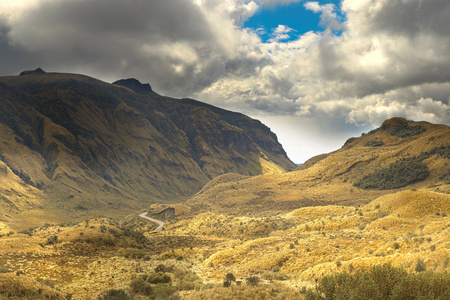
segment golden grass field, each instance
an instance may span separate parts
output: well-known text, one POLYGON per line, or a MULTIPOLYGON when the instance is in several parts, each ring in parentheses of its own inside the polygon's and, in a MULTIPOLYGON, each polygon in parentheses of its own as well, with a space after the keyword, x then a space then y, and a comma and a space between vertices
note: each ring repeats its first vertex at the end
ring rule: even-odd
MULTIPOLYGON (((449 159, 440 154, 429 155, 424 161, 430 172, 427 179, 401 188, 386 190, 365 190, 352 185, 360 178, 401 158, 416 157, 427 151, 450 144, 449 128, 445 126, 419 123, 428 130, 418 136, 402 138, 394 137, 382 130, 351 140, 339 150, 312 160, 304 167, 288 173, 273 173, 252 177, 233 174, 227 174, 213 179, 198 193, 185 202, 170 205, 176 209, 175 219, 168 220, 164 231, 154 232, 156 225, 133 214, 123 218, 95 218, 73 224, 44 224, 29 230, 16 229, 14 223, 0 223, 0 295, 10 295, 12 299, 40 299, 70 297, 74 299, 95 299, 113 289, 120 289, 134 295, 136 299, 149 299, 132 288, 144 276, 149 276, 163 264, 172 282, 168 285, 151 284, 153 291, 173 290, 168 299, 302 299, 304 290, 312 287, 324 276, 344 271, 352 273, 385 263, 403 268, 411 273, 417 273, 420 262, 427 271, 448 274, 450 270, 450 183, 443 177, 449 170, 449 159), (230 287, 223 287, 224 278, 229 272, 236 276, 230 287), (364 146, 369 140, 383 140, 385 146, 379 147, 364 146), (257 286, 246 284, 247 279, 257 276, 260 281, 257 286)), ((153 214, 169 206, 161 203, 145 208, 153 214)))

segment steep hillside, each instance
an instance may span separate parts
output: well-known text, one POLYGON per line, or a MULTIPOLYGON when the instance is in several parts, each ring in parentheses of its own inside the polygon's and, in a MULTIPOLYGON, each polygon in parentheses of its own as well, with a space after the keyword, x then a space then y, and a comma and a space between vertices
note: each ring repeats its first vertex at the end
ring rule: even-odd
POLYGON ((27 208, 41 208, 44 200, 52 200, 45 204, 68 216, 131 211, 149 204, 153 201, 171 201, 195 193, 212 178, 230 172, 253 176, 269 171, 286 171, 294 168, 273 133, 264 125, 243 115, 188 101, 172 99, 155 94, 148 84, 144 85, 133 79, 123 80, 110 84, 83 75, 47 73, 39 69, 14 76, 0 78, 0 158, 1 180, 9 182, 1 187, 2 200, 0 206, 5 211, 17 212, 27 208))
POLYGON ((342 148, 334 152, 313 158, 292 172, 281 174, 268 174, 254 177, 222 181, 217 179, 206 186, 186 203, 200 210, 210 210, 222 213, 249 213, 272 214, 306 206, 364 204, 382 195, 402 189, 421 189, 446 193, 450 193, 450 127, 422 122, 407 121, 401 118, 394 118, 384 122, 380 128, 358 138, 350 138, 342 148))

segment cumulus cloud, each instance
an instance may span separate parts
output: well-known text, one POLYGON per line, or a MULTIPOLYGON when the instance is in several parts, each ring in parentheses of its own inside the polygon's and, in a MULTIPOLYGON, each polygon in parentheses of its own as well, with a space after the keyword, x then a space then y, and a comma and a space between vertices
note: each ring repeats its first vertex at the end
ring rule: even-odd
POLYGON ((331 3, 327 4, 321 5, 316 1, 312 2, 309 2, 305 3, 305 8, 312 11, 316 13, 321 13, 320 21, 320 25, 328 29, 333 30, 340 30, 343 28, 341 23, 339 22, 338 17, 338 16, 335 11, 336 9, 335 5, 331 3))
POLYGON ((289 33, 296 30, 294 30, 286 25, 279 24, 272 32, 271 34, 271 38, 267 41, 271 43, 273 42, 277 42, 289 39, 290 37, 289 33))
POLYGON ((154 1, 128 0, 1 0, 0 5, 0 61, 4 75, 39 66, 50 71, 81 72, 110 81, 133 76, 151 84, 155 90, 163 94, 182 97, 193 97, 224 107, 241 111, 255 116, 282 115, 323 119, 330 118, 342 120, 352 124, 378 126, 386 118, 397 116, 449 124, 450 66, 450 2, 446 0, 343 0, 339 6, 316 1, 272 0, 176 0, 154 1), (242 24, 264 6, 290 3, 297 2, 313 13, 320 14, 322 32, 306 32, 295 40, 289 40, 294 29, 281 24, 273 30, 271 39, 263 43, 256 30, 243 29, 242 24))
MULTIPOLYGON (((339 24, 333 4, 321 5, 317 2, 308 2, 304 4, 307 9, 320 14, 324 26, 333 30, 339 28, 344 31, 338 36, 329 31, 305 34, 295 41, 281 43, 281 39, 274 39, 268 44, 263 44, 259 46, 263 53, 269 55, 273 63, 255 69, 254 75, 245 79, 246 85, 234 77, 221 78, 221 82, 227 87, 215 88, 213 94, 209 87, 203 90, 199 96, 205 99, 226 98, 231 102, 235 94, 247 99, 247 104, 253 100, 257 104, 252 108, 257 108, 266 113, 284 113, 305 116, 315 116, 319 118, 345 116, 346 121, 354 124, 378 126, 384 119, 396 116, 401 116, 413 119, 450 124, 449 108, 450 88, 450 35, 444 28, 450 28, 450 2, 443 0, 422 1, 418 0, 405 1, 397 0, 382 1, 374 0, 343 0, 341 8, 346 20, 339 24), (284 110, 270 111, 274 107, 269 105, 259 105, 263 102, 277 102, 278 106, 289 108, 284 110), (245 95, 238 92, 245 85, 245 95)), ((281 34, 283 28, 279 26, 281 34)))
MULTIPOLYGON (((2 45, 5 51, 19 53, 49 70, 81 72, 112 81, 119 77, 137 77, 150 82, 157 90, 179 96, 187 96, 207 86, 224 75, 234 72, 244 75, 257 65, 264 66, 269 59, 261 55, 257 45, 259 39, 256 33, 240 30, 238 25, 255 12, 258 6, 255 2, 228 0, 181 1, 171 0, 160 1, 120 0, 34 0, 33 5, 22 7, 20 14, 5 9, 4 23, 8 30, 2 30, 2 45)), ((6 63, 12 69, 16 62, 6 63)))

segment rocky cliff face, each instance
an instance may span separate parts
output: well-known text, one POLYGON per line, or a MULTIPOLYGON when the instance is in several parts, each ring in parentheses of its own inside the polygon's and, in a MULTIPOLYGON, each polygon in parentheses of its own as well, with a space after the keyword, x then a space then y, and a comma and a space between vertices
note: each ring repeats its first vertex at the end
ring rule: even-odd
MULTIPOLYGON (((82 75, 47 73, 41 72, 23 72, 22 76, 0 77, 0 164, 5 170, 1 176, 9 176, 10 185, 15 184, 22 187, 2 186, 2 195, 14 195, 22 193, 28 197, 30 205, 38 206, 48 198, 57 209, 73 209, 81 211, 128 208, 134 209, 153 200, 180 198, 195 193, 212 178, 223 173, 231 172, 247 175, 261 174, 266 169, 290 170, 295 166, 287 157, 273 133, 259 122, 240 114, 230 112, 197 102, 167 98, 154 93, 149 85, 143 85, 132 79, 118 81, 114 84, 108 84, 82 75)), ((14 212, 25 206, 21 201, 24 197, 4 197, 0 204, 7 211, 14 212)))

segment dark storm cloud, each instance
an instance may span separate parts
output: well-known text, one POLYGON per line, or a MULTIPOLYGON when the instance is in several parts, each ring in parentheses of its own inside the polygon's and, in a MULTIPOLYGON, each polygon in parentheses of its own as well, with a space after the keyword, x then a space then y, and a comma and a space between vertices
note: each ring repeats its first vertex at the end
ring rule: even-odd
POLYGON ((399 34, 407 36, 411 38, 420 34, 448 35, 450 26, 450 2, 447 0, 428 0, 424 1, 420 0, 404 1, 396 0, 386 1, 381 10, 377 11, 372 18, 373 22, 373 29, 394 34, 399 34))
MULTIPOLYGON (((8 24, 10 29, 3 37, 3 54, 13 52, 35 62, 49 71, 78 71, 112 81, 121 77, 137 77, 152 84, 156 90, 179 96, 186 96, 207 86, 228 72, 233 71, 243 74, 250 72, 257 66, 267 64, 254 57, 246 59, 245 53, 240 53, 238 57, 227 48, 226 40, 221 37, 219 32, 214 32, 206 13, 197 5, 190 1, 166 0, 162 1, 124 0, 94 0, 66 1, 58 0, 43 2, 33 9, 26 11, 18 18, 10 20, 8 24)), ((234 25, 230 23, 223 26, 223 30, 234 31, 234 25)))
POLYGON ((56 24, 67 26, 74 30, 95 35, 109 34, 126 35, 130 37, 144 37, 150 41, 154 39, 160 41, 160 39, 175 40, 201 41, 209 38, 213 35, 205 26, 205 19, 198 6, 188 1, 166 0, 162 1, 122 0, 84 0, 80 1, 58 1, 55 5, 55 1, 46 3, 26 15, 26 21, 30 24, 38 24, 44 28, 49 29, 56 24))
MULTIPOLYGON (((335 6, 314 1, 268 0, 249 1, 239 0, 173 0, 155 1, 133 0, 36 0, 37 5, 28 7, 21 13, 0 22, 1 74, 18 73, 24 69, 42 67, 48 71, 83 73, 109 81, 131 77, 150 83, 157 92, 179 97, 196 97, 204 101, 241 111, 258 111, 262 114, 273 114, 317 117, 347 115, 349 122, 377 124, 383 119, 398 114, 415 117, 423 108, 423 116, 430 121, 449 122, 445 109, 449 104, 450 84, 450 35, 447 30, 450 26, 450 1, 442 0, 343 0, 339 9, 345 18, 340 21, 335 6), (296 2, 321 16, 327 27, 323 32, 307 32, 297 40, 283 43, 281 38, 263 43, 256 33, 239 26, 263 5, 296 2), (337 27, 343 30, 339 36, 332 33, 337 27)), ((279 34, 286 33, 287 28, 280 23, 279 34)))

